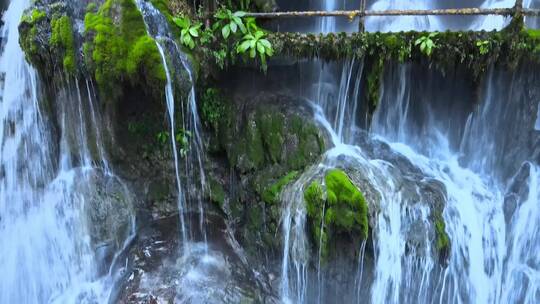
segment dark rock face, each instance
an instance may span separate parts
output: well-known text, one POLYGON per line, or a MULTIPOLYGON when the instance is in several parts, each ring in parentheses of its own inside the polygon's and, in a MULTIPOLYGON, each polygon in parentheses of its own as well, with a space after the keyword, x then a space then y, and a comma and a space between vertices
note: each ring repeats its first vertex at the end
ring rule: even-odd
POLYGON ((244 95, 239 91, 231 96, 224 96, 226 114, 222 116, 217 130, 211 130, 207 144, 209 153, 207 173, 210 177, 211 183, 220 185, 220 191, 216 186, 211 193, 224 192, 222 202, 213 199, 232 227, 238 240, 253 261, 270 260, 277 261, 281 247, 279 228, 279 219, 281 215, 281 204, 272 197, 264 194, 281 179, 293 172, 316 162, 325 149, 327 140, 324 133, 311 120, 312 115, 311 110, 302 100, 282 94, 263 92, 253 95, 244 95))

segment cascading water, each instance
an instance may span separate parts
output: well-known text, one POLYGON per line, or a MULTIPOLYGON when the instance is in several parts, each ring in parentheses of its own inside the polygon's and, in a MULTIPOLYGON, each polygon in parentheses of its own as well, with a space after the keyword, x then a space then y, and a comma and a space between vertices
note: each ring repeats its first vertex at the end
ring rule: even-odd
POLYGON ((141 0, 137 0, 136 3, 143 16, 149 34, 156 40, 156 44, 161 55, 167 78, 165 94, 171 134, 177 134, 175 123, 176 114, 175 105, 181 104, 182 132, 191 143, 183 155, 183 162, 178 158, 177 136, 171 135, 172 149, 174 156, 176 180, 178 189, 178 205, 181 223, 182 249, 174 265, 164 265, 140 286, 141 290, 150 290, 157 289, 160 281, 166 279, 161 276, 170 272, 174 273, 176 290, 175 301, 179 303, 211 303, 221 301, 239 302, 242 294, 237 290, 230 290, 226 278, 230 278, 231 272, 228 259, 222 251, 213 248, 207 241, 203 203, 203 197, 206 186, 206 180, 203 165, 204 158, 199 119, 197 108, 193 74, 190 64, 171 35, 166 19, 151 3, 141 0), (185 73, 190 86, 187 101, 181 100, 177 103, 173 81, 176 77, 185 73), (198 226, 190 224, 188 217, 190 213, 198 213, 198 226), (197 202, 197 211, 191 206, 193 201, 197 202), (198 229, 200 236, 195 235, 198 229))
MULTIPOLYGON (((446 97, 456 93, 424 90, 415 86, 410 66, 388 67, 380 101, 371 123, 369 136, 358 130, 357 120, 351 109, 358 109, 359 80, 362 76, 362 63, 353 73, 355 62, 345 62, 341 79, 324 72, 308 98, 313 100, 315 118, 329 133, 335 147, 327 152, 319 165, 307 171, 281 195, 284 206, 282 220, 284 240, 281 286, 282 301, 293 303, 321 303, 332 301, 359 303, 369 298, 371 303, 537 303, 540 299, 537 251, 540 236, 536 228, 540 220, 538 209, 538 167, 534 148, 528 147, 530 142, 536 143, 538 134, 531 134, 537 120, 530 108, 530 99, 517 92, 527 92, 526 81, 495 71, 490 72, 484 90, 484 99, 476 109, 466 106, 442 107, 431 100, 441 99, 440 103, 452 104, 446 97), (310 256, 303 192, 308 183, 333 167, 348 168, 367 176, 380 198, 372 225, 372 235, 374 261, 372 283, 360 281, 360 271, 365 274, 363 254, 359 255, 359 273, 355 278, 352 295, 350 285, 332 286, 324 282, 328 273, 321 269, 320 257, 310 256), (443 214, 447 232, 452 242, 447 266, 440 265, 435 246, 430 243, 434 229, 431 209, 442 202, 445 206, 443 214), (448 113, 462 115, 458 119, 448 113), (509 163, 507 159, 516 159, 516 163, 509 163), (520 101, 510 103, 506 99, 520 101), (526 121, 524 125, 515 121, 526 121)), ((366 28, 371 31, 426 30, 443 30, 447 25, 442 17, 389 17, 380 19, 368 18, 366 28)), ((437 3, 376 1, 370 9, 409 8, 438 8, 437 3)), ((469 23, 469 29, 501 29, 509 21, 501 17, 480 17, 469 23)), ((481 7, 512 7, 515 1, 486 1, 481 7)), ((322 23, 321 32, 328 26, 328 21, 322 23)), ((415 71, 415 77, 426 71, 415 71)))
POLYGON ((2 33, 4 47, 0 59, 0 73, 5 76, 0 112, 0 162, 1 166, 0 189, 0 252, 0 265, 3 275, 0 279, 0 303, 84 303, 107 302, 114 293, 115 282, 119 275, 115 252, 121 251, 130 240, 133 233, 133 222, 130 218, 131 202, 129 193, 120 180, 109 169, 100 141, 99 118, 93 110, 94 95, 90 84, 82 91, 77 80, 65 80, 63 85, 58 88, 59 144, 58 148, 50 123, 42 114, 38 100, 40 95, 36 73, 26 62, 19 44, 18 26, 25 8, 30 5, 30 1, 10 1, 8 10, 4 13, 2 33), (121 202, 100 194, 98 188, 106 185, 112 193, 122 195, 125 199, 121 202), (103 232, 95 228, 98 221, 103 221, 110 225, 103 232), (123 212, 115 213, 105 209, 121 203, 123 212), (96 143, 89 141, 89 132, 95 132, 96 143), (90 122, 82 113, 91 113, 90 122), (94 148, 97 152, 94 156, 90 151, 94 148), (113 215, 119 217, 110 222, 113 215))
POLYGON ((200 133, 200 125, 195 98, 196 94, 194 85, 193 74, 189 62, 176 43, 171 37, 166 20, 157 9, 153 7, 151 3, 141 0, 137 0, 136 3, 143 16, 149 34, 155 38, 157 47, 161 56, 167 80, 165 92, 170 129, 170 136, 175 168, 175 173, 178 190, 178 204, 183 245, 188 245, 191 237, 187 235, 191 230, 186 223, 186 213, 189 207, 185 204, 194 196, 198 204, 199 222, 199 227, 204 239, 206 238, 204 224, 204 212, 201 194, 204 190, 206 184, 203 163, 204 156, 202 150, 202 142, 200 133), (172 72, 176 74, 186 73, 190 86, 189 94, 187 98, 187 111, 185 110, 183 101, 179 103, 181 106, 182 128, 179 132, 176 125, 176 102, 175 98, 172 72), (187 182, 182 181, 179 155, 178 142, 182 142, 176 135, 191 141, 190 147, 184 147, 184 166, 187 182), (174 64, 170 65, 165 52, 165 45, 170 47, 172 51, 171 55, 179 59, 182 68, 176 69, 174 64), (198 190, 186 193, 190 186, 195 186, 193 178, 200 178, 200 184, 196 186, 198 190), (193 163, 197 164, 197 173, 193 167, 193 163), (168 67, 174 66, 174 72, 168 67))

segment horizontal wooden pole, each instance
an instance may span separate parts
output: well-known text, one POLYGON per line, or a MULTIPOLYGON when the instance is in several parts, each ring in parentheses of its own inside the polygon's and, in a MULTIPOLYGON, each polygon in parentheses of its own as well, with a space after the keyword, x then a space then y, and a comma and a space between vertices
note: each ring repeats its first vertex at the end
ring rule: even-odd
MULTIPOLYGON (((346 17, 351 19, 356 17, 371 16, 427 16, 434 15, 459 16, 482 15, 498 15, 509 16, 515 13, 515 8, 461 8, 459 9, 445 9, 423 10, 385 10, 379 11, 369 10, 363 11, 359 10, 343 11, 295 11, 281 12, 259 13, 247 13, 246 16, 258 18, 280 18, 303 17, 346 17)), ((540 16, 540 9, 523 9, 522 14, 526 16, 540 16)))

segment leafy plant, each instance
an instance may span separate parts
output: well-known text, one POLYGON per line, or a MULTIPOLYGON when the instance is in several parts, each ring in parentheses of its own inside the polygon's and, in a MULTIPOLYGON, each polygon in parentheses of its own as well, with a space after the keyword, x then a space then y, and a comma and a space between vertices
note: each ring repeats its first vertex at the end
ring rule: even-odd
POLYGON ((217 130, 218 132, 220 122, 223 116, 226 109, 222 101, 222 97, 218 89, 212 88, 208 88, 203 95, 202 98, 201 112, 204 123, 207 127, 212 127, 217 134, 217 130))
POLYGON ((224 39, 228 39, 231 33, 236 34, 239 29, 241 33, 246 33, 246 28, 242 19, 246 14, 246 13, 242 11, 238 11, 233 13, 231 10, 224 8, 220 8, 214 16, 218 20, 213 26, 214 31, 220 29, 224 39))
POLYGON ((491 48, 491 44, 489 40, 485 40, 483 41, 478 41, 476 42, 476 46, 477 46, 481 55, 485 55, 488 54, 491 48))
POLYGON ((186 16, 181 16, 173 18, 174 23, 181 29, 181 41, 183 44, 191 49, 195 49, 195 38, 199 37, 200 33, 200 28, 202 27, 202 23, 196 21, 193 25, 190 18, 186 16))
POLYGON ((266 34, 262 30, 258 30, 254 33, 249 33, 244 36, 242 42, 238 45, 237 49, 237 53, 241 54, 248 53, 250 58, 256 58, 258 53, 262 66, 263 70, 266 70, 266 56, 270 57, 273 56, 273 49, 271 44, 266 38, 266 34))
POLYGON ((256 31, 260 30, 257 24, 256 23, 256 19, 253 17, 248 17, 244 19, 245 21, 245 25, 247 32, 251 33, 255 33, 256 31))
MULTIPOLYGON (((185 157, 189 149, 189 140, 191 136, 191 132, 181 129, 175 134, 175 140, 179 146, 179 152, 181 157, 185 157)), ((161 131, 156 136, 157 141, 161 148, 168 146, 170 139, 170 133, 166 131, 161 131)))
POLYGON ((163 146, 164 145, 166 145, 169 140, 170 134, 169 132, 163 131, 161 132, 159 132, 156 136, 156 138, 159 144, 163 146))
POLYGON ((433 32, 426 36, 423 36, 419 38, 415 41, 415 45, 420 47, 420 51, 429 57, 432 53, 435 48, 437 47, 434 41, 434 39, 438 34, 438 32, 433 32))
POLYGON ((185 130, 181 129, 176 134, 175 139, 176 141, 179 145, 180 150, 179 151, 180 155, 182 158, 186 157, 189 150, 189 140, 192 136, 190 131, 185 130))

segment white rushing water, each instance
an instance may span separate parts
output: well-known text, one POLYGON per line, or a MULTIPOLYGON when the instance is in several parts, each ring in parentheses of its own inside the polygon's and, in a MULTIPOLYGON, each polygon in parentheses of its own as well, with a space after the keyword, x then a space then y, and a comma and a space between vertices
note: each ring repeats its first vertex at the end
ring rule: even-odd
MULTIPOLYGON (((110 171, 100 142, 89 142, 88 130, 94 130, 99 141, 98 115, 93 111, 94 98, 91 83, 81 91, 77 81, 65 80, 65 86, 58 90, 58 107, 60 130, 60 145, 57 150, 52 130, 40 110, 38 102, 39 97, 37 73, 26 62, 19 44, 18 26, 25 8, 30 5, 30 0, 11 1, 7 10, 3 15, 4 23, 1 33, 4 45, 0 60, 0 72, 5 78, 0 105, 0 241, 0 268, 2 272, 0 279, 0 303, 105 303, 111 297, 117 274, 115 251, 124 249, 124 241, 129 242, 133 224, 129 214, 130 206, 129 195, 121 182, 110 171), (101 243, 103 239, 95 229, 98 211, 90 209, 96 208, 96 188, 106 184, 113 185, 125 196, 125 217, 117 222, 125 221, 126 225, 122 228, 111 225, 108 232, 112 243, 101 243), (92 157, 90 151, 92 146, 97 146, 97 155, 92 157), (87 109, 91 116, 89 122, 83 114, 87 109), (99 247, 110 259, 99 255, 99 247)), ((103 208, 113 203, 111 199, 103 197, 103 208)))
MULTIPOLYGON (((324 303, 331 299, 348 303, 364 303, 368 297, 370 303, 538 303, 540 299, 540 264, 538 256, 540 212, 538 200, 538 168, 525 138, 534 129, 536 118, 520 109, 538 103, 514 92, 527 91, 520 77, 492 71, 486 79, 480 106, 462 114, 466 119, 447 118, 456 112, 440 110, 433 100, 437 98, 448 104, 450 94, 417 86, 419 70, 413 74, 410 66, 388 67, 394 77, 387 77, 381 90, 381 98, 370 127, 369 140, 359 133, 355 113, 359 106, 359 80, 362 75, 363 63, 346 61, 340 69, 323 67, 317 84, 313 85, 312 96, 315 118, 329 133, 335 146, 323 156, 320 164, 307 171, 292 185, 285 190, 281 198, 284 203, 282 222, 284 241, 280 296, 285 303, 324 303), (329 278, 309 245, 303 191, 312 180, 334 167, 348 168, 366 175, 381 198, 371 232, 374 258, 372 282, 367 283, 355 278, 354 295, 348 295, 351 285, 332 286, 325 283, 329 278), (452 245, 448 257, 448 265, 441 264, 430 232, 435 230, 430 208, 442 200, 445 205, 443 216, 452 245), (441 189, 439 198, 426 194, 423 188, 441 189), (374 153, 380 145, 389 145, 385 152, 374 153), (425 240, 412 247, 414 240, 425 240)), ((367 29, 371 31, 430 30, 444 30, 451 27, 445 17, 389 17, 376 19, 368 18, 367 29)), ((440 8, 440 2, 420 1, 375 1, 370 9, 423 9, 440 8)), ((500 29, 508 23, 507 18, 490 16, 471 19, 460 26, 466 29, 500 29)), ((515 1, 485 1, 481 7, 512 7, 515 1)), ((327 32, 334 17, 321 23, 320 32, 327 32)), ((358 269, 364 272, 364 256, 360 254, 358 269)), ((325 5, 335 10, 334 1, 324 1, 325 5)), ((425 82, 425 87, 436 83, 425 82)))
POLYGON ((154 38, 161 57, 166 76, 165 97, 170 127, 169 131, 175 170, 176 182, 178 190, 178 206, 181 225, 182 242, 185 250, 189 251, 188 246, 193 237, 189 235, 194 229, 187 222, 186 213, 193 210, 188 204, 193 201, 197 201, 197 210, 199 221, 197 229, 201 232, 203 241, 206 242, 206 236, 204 224, 204 212, 202 195, 206 186, 206 179, 203 164, 204 158, 200 127, 200 121, 197 109, 195 83, 191 66, 186 57, 172 38, 166 19, 151 3, 141 0, 135 1, 143 17, 149 35, 154 38), (181 77, 182 73, 186 74, 190 87, 186 100, 182 96, 176 100, 175 96, 174 77, 181 77), (171 59, 167 58, 166 49, 169 45, 171 49, 171 59), (182 118, 181 122, 176 121, 178 114, 182 118), (181 144, 184 151, 180 151, 178 144, 181 144), (177 105, 181 106, 179 113, 177 111, 177 105), (179 61, 179 68, 174 64, 179 61), (184 173, 182 178, 182 168, 184 173), (191 191, 187 191, 194 187, 191 191))
POLYGON ((156 272, 145 275, 140 287, 141 291, 154 291, 159 289, 162 284, 161 280, 169 280, 167 273, 174 273, 176 290, 175 303, 197 303, 236 302, 240 301, 239 290, 230 291, 229 280, 231 280, 231 266, 227 256, 218 250, 213 249, 207 240, 203 202, 203 196, 206 190, 206 178, 203 165, 204 155, 196 97, 194 73, 187 58, 171 35, 166 19, 149 1, 137 0, 136 3, 143 16, 149 35, 153 37, 160 53, 167 78, 165 90, 165 97, 170 127, 172 151, 174 155, 175 172, 178 191, 178 206, 181 225, 181 243, 182 247, 174 263, 162 265, 156 272), (189 82, 188 96, 181 96, 175 95, 175 82, 182 77, 186 77, 185 81, 189 82), (197 226, 190 222, 190 214, 196 213, 198 220, 197 226), (188 143, 182 143, 177 136, 180 128, 181 135, 187 136, 188 143), (180 153, 179 144, 183 144, 184 153, 180 153), (177 122, 178 113, 182 120, 177 122), (181 109, 176 109, 179 104, 181 109))

